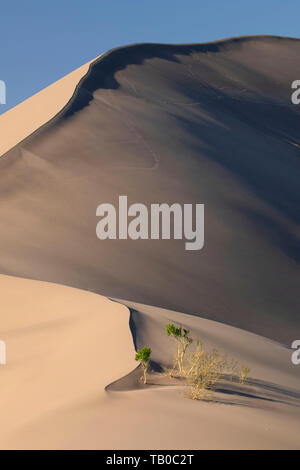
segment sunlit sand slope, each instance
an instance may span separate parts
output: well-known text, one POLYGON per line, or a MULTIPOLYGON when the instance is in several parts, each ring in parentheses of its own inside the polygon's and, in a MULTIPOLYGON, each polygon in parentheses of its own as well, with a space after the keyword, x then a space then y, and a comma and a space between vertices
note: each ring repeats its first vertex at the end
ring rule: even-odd
POLYGON ((87 72, 90 64, 89 62, 67 75, 50 86, 46 88, 0 116, 0 155, 2 155, 20 142, 39 128, 61 111, 71 98, 78 83, 87 72))
MULTIPOLYGON (((98 295, 62 286, 11 277, 0 276, 1 291, 0 306, 0 339, 6 343, 7 355, 7 365, 0 365, 0 448, 17 448, 38 447, 40 442, 47 447, 76 444, 80 448, 81 440, 81 418, 83 423, 90 407, 97 403, 99 422, 105 407, 105 386, 135 368, 133 341, 129 328, 129 312, 127 308, 98 295), (74 428, 72 420, 74 417, 79 420, 74 428), (55 424, 47 424, 50 418, 55 424), (63 431, 61 436, 60 427, 63 431)), ((105 435, 105 429, 101 427, 101 433, 105 435)))
POLYGON ((278 344, 256 335, 197 317, 128 302, 131 314, 129 330, 129 308, 100 296, 63 286, 16 278, 1 276, 0 323, 0 339, 7 343, 7 364, 0 366, 0 449, 140 449, 276 448, 299 448, 299 377, 290 360, 291 351, 278 344), (163 374, 151 373, 146 388, 139 384, 140 371, 132 372, 136 365, 134 358, 134 341, 138 347, 149 345, 153 350, 153 360, 162 366, 169 366, 176 346, 164 331, 165 323, 172 321, 190 328, 193 336, 201 338, 207 347, 216 347, 251 366, 250 381, 242 386, 237 383, 226 380, 219 383, 211 401, 199 402, 186 399, 187 389, 181 381, 171 383, 163 374))
MULTIPOLYGON (((195 314, 232 325, 290 344, 299 328, 299 210, 300 190, 299 129, 300 107, 291 104, 291 82, 300 77, 300 40, 272 37, 250 37, 205 44, 176 46, 144 44, 120 48, 105 54, 93 63, 90 72, 80 83, 71 101, 57 117, 0 158, 1 272, 71 285, 112 296, 195 314), (127 195, 130 203, 205 203, 205 247, 197 252, 185 252, 183 241, 119 240, 99 241, 96 237, 96 207, 105 201, 117 205, 119 195, 127 195)), ((23 117, 26 121, 32 113, 29 107, 23 117)))

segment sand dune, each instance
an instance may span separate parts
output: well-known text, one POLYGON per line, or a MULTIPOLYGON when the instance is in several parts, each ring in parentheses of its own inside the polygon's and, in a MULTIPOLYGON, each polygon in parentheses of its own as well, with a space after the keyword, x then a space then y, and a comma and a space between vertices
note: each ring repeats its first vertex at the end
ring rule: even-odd
POLYGON ((88 62, 71 73, 26 100, 12 109, 0 116, 0 155, 2 155, 38 129, 59 113, 71 98, 77 85, 82 78, 88 71, 89 66, 92 62, 88 62))
POLYGON ((280 345, 261 337, 214 322, 188 315, 128 302, 132 312, 131 325, 137 347, 148 343, 153 349, 153 358, 162 365, 169 365, 175 345, 164 333, 165 322, 172 321, 185 324, 208 345, 217 347, 249 363, 252 368, 250 383, 243 386, 227 381, 220 383, 213 402, 195 402, 185 397, 185 387, 167 383, 162 374, 152 373, 149 386, 137 387, 137 374, 131 371, 135 368, 133 340, 129 328, 129 308, 94 294, 58 285, 10 277, 1 276, 0 323, 0 336, 7 344, 7 366, 0 366, 0 449, 112 449, 145 448, 149 449, 256 448, 299 448, 299 379, 290 361, 290 351, 280 345), (130 380, 118 379, 129 373, 130 380))
POLYGON ((165 333, 165 325, 170 322, 179 324, 192 331, 194 339, 199 338, 204 341, 207 348, 211 349, 215 348, 249 365, 254 373, 256 379, 289 389, 300 390, 300 377, 296 367, 291 363, 291 349, 261 336, 217 322, 181 313, 127 301, 117 300, 131 309, 131 317, 132 331, 135 344, 138 349, 147 344, 153 349, 152 359, 161 365, 168 367, 172 366, 174 345, 170 346, 165 333))
POLYGON ((62 286, 10 277, 1 276, 0 323, 0 339, 6 342, 7 354, 7 364, 0 367, 0 414, 1 418, 0 441, 0 448, 38 448, 40 443, 48 448, 58 445, 72 445, 73 440, 80 448, 81 430, 79 425, 72 431, 72 423, 63 417, 74 411, 74 416, 85 416, 85 408, 97 403, 101 408, 105 407, 105 386, 110 382, 129 372, 135 365, 133 344, 128 324, 129 312, 127 308, 98 295, 62 286), (56 422, 54 428, 47 424, 49 417, 56 422), (59 435, 58 426, 62 420, 62 436, 59 435))
MULTIPOLYGON (((254 332, 290 345, 299 326, 299 180, 299 108, 290 102, 291 82, 300 75, 300 40, 274 37, 249 37, 203 44, 173 46, 154 44, 141 44, 113 50, 94 62, 69 103, 53 120, 0 158, 1 229, 0 240, 2 250, 1 273, 66 284, 107 295, 195 314, 254 332), (205 203, 205 248, 198 252, 186 253, 180 241, 115 240, 100 241, 95 237, 96 207, 103 202, 117 204, 119 194, 128 195, 129 203, 205 203)), ((22 121, 30 121, 31 107, 19 108, 22 121)), ((47 104, 53 96, 49 89, 42 94, 47 104)), ((68 79, 72 90, 78 73, 68 79)), ((3 122, 10 117, 16 109, 1 117, 3 122)))
POLYGON ((299 332, 299 130, 299 108, 290 102, 291 82, 300 76, 300 40, 261 36, 225 40, 204 44, 182 45, 140 44, 116 49, 82 67, 0 117, 0 215, 1 219, 0 338, 7 346, 7 365, 0 367, 0 448, 5 449, 133 449, 299 448, 299 367, 292 365, 290 345, 299 332), (199 252, 186 252, 181 240, 97 240, 96 235, 96 207, 105 201, 117 205, 119 195, 128 195, 128 203, 205 203, 205 247, 199 252), (196 402, 185 398, 186 388, 181 381, 169 381, 159 368, 171 365, 174 345, 163 329, 167 321, 185 325, 209 347, 215 347, 252 367, 250 381, 244 386, 225 380, 219 383, 212 401, 196 402), (147 345, 153 349, 152 371, 146 388, 141 383, 134 359, 135 349, 147 345))

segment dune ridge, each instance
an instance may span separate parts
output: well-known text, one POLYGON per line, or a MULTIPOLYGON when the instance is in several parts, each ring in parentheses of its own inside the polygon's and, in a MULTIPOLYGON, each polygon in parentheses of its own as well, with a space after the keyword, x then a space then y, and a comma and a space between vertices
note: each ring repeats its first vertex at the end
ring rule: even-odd
POLYGON ((115 299, 113 302, 101 296, 68 287, 37 281, 1 276, 0 323, 0 337, 7 342, 8 364, 0 367, 0 412, 1 416, 0 449, 137 449, 275 448, 299 448, 299 378, 289 364, 289 351, 281 345, 250 333, 197 317, 115 299), (180 323, 192 329, 193 334, 201 337, 205 343, 239 356, 252 366, 250 382, 241 388, 236 382, 221 381, 212 402, 195 402, 185 397, 185 386, 167 383, 161 373, 151 372, 148 387, 138 385, 139 374, 134 359, 135 348, 147 344, 153 348, 153 359, 165 366, 170 364, 174 345, 164 332, 164 326, 167 321, 180 323), (131 379, 125 383, 120 377, 128 373, 131 379), (132 336, 129 330, 129 308, 132 314, 131 323, 132 336))
POLYGON ((134 367, 134 350, 128 325, 129 313, 127 308, 98 295, 58 285, 22 279, 14 277, 0 276, 1 291, 0 310, 0 339, 6 342, 7 354, 7 364, 0 367, 0 413, 1 417, 0 448, 25 448, 38 446, 40 438, 48 448, 60 444, 60 438, 66 443, 74 438, 80 447, 80 427, 73 432, 67 418, 65 424, 66 437, 55 438, 56 428, 48 428, 46 424, 49 416, 59 421, 71 410, 84 414, 85 407, 96 402, 105 407, 105 385, 134 367), (37 434, 31 435, 31 429, 36 426, 39 430, 37 434))
POLYGON ((94 60, 83 65, 74 71, 55 82, 13 108, 0 115, 0 157, 17 145, 30 135, 32 135, 36 130, 50 121, 57 116, 73 97, 76 93, 76 89, 81 78, 88 73, 89 66, 94 60), (30 118, 24 119, 28 114, 30 118))
POLYGON ((74 449, 137 448, 162 449, 299 448, 299 373, 291 361, 290 345, 299 328, 299 131, 299 109, 290 103, 290 83, 300 75, 298 39, 266 36, 253 36, 190 45, 136 44, 111 50, 0 117, 1 146, 0 171, 1 260, 0 339, 7 343, 7 365, 0 368, 0 448, 74 449), (103 202, 116 203, 120 194, 127 194, 129 202, 205 203, 205 248, 197 253, 186 253, 178 240, 128 240, 100 242, 95 236, 97 205, 103 202), (252 367, 249 382, 244 386, 223 379, 210 403, 187 400, 183 383, 168 383, 160 367, 170 367, 174 346, 163 330, 167 321, 185 325, 209 347, 215 347, 252 367), (146 345, 153 349, 153 362, 148 386, 142 387, 134 358, 135 350, 146 345))
POLYGON ((290 103, 290 84, 300 72, 298 60, 300 42, 296 39, 272 37, 248 37, 195 45, 140 44, 117 49, 93 62, 69 103, 51 120, 0 158, 0 193, 4 203, 0 208, 1 220, 5 221, 0 234, 0 242, 4 252, 0 269, 5 274, 60 283, 107 295, 194 314, 250 331, 290 345, 299 324, 298 268, 299 258, 299 183, 299 138, 298 131, 299 109, 290 103), (101 242, 95 238, 96 208, 102 202, 115 203, 119 194, 127 194, 129 202, 205 203, 205 248, 196 254, 185 253, 177 241, 126 240, 117 244, 112 240, 101 242))

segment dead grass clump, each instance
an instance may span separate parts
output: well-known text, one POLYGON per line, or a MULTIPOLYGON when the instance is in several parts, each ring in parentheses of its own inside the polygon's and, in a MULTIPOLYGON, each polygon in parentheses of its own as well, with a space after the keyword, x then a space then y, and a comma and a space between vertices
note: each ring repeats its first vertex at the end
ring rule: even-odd
MULTIPOLYGON (((231 375, 237 372, 238 361, 232 359, 228 360, 226 356, 220 353, 216 350, 209 351, 205 350, 200 340, 198 340, 196 350, 188 357, 188 365, 185 370, 185 375, 187 380, 190 385, 189 394, 189 398, 200 400, 209 397, 215 388, 217 383, 225 374, 231 375)), ((243 383, 251 370, 243 365, 240 374, 240 382, 243 383)))

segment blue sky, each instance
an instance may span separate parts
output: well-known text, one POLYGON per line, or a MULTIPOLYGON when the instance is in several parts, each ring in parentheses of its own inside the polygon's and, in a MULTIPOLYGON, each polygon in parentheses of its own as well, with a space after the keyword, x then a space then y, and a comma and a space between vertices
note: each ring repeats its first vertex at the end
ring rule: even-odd
POLYGON ((121 45, 138 42, 152 42, 175 43, 203 42, 231 36, 255 34, 270 34, 299 37, 300 1, 294 0, 140 0, 2 0, 0 7, 1 24, 0 29, 1 50, 0 79, 5 81, 7 89, 6 105, 0 105, 0 114, 27 98, 106 50, 121 45))

